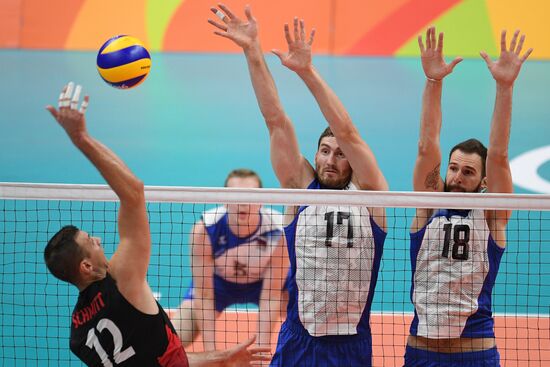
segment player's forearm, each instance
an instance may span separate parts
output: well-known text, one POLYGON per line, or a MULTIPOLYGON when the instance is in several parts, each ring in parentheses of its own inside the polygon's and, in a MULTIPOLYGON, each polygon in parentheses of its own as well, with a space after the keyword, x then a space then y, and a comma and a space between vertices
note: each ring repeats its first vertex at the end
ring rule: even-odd
POLYGON ((442 89, 442 81, 427 80, 423 94, 422 101, 421 119, 419 147, 420 150, 429 148, 434 145, 439 145, 439 141, 442 119, 441 105, 442 89))
POLYGON ((192 353, 187 353, 188 362, 190 367, 222 367, 225 365, 224 356, 221 352, 217 351, 210 351, 206 352, 192 353))
POLYGON ((257 344, 261 347, 271 347, 271 343, 272 335, 275 329, 275 325, 278 321, 281 315, 281 300, 277 298, 269 300, 260 300, 258 319, 258 324, 257 328, 258 332, 257 344))
MULTIPOLYGON (((214 301, 210 299, 206 299, 202 298, 204 300, 201 302, 197 302, 197 325, 203 336, 203 343, 205 351, 212 351, 216 349, 215 336, 215 323, 216 315, 215 310, 214 301)), ((201 297, 199 294, 197 298, 201 297)))
POLYGON ((85 155, 98 170, 122 202, 140 200, 143 196, 143 184, 131 171, 118 156, 107 147, 87 134, 83 134, 71 138, 76 147, 85 155))
POLYGON ((497 84, 494 110, 491 124, 488 157, 488 159, 497 159, 506 161, 508 158, 508 148, 510 135, 511 123, 512 107, 513 87, 512 85, 504 86, 497 84))
POLYGON ((357 133, 356 129, 352 122, 346 109, 340 100, 334 92, 323 79, 315 68, 312 66, 296 73, 304 82, 316 100, 320 108, 332 131, 337 138, 344 138, 350 134, 357 133))
POLYGON ((261 112, 267 124, 284 118, 285 114, 280 101, 275 83, 266 63, 260 44, 259 42, 244 50, 247 61, 252 84, 258 103, 261 112))

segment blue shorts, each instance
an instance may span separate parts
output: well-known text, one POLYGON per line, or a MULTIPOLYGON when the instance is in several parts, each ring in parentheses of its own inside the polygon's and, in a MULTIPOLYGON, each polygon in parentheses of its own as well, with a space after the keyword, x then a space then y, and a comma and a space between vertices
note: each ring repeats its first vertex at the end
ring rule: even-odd
MULTIPOLYGON (((252 303, 259 306, 260 293, 261 295, 263 281, 260 281, 252 283, 242 284, 229 282, 218 276, 214 275, 214 294, 216 311, 221 312, 231 305, 252 303)), ((192 283, 184 299, 194 299, 194 290, 192 283)))
POLYGON ((370 335, 342 335, 315 337, 311 336, 302 326, 285 321, 282 326, 280 331, 276 350, 270 365, 274 367, 287 367, 291 366, 310 367, 371 367, 372 363, 372 341, 370 335))
MULTIPOLYGON (((221 312, 225 310, 228 307, 235 304, 246 304, 251 303, 259 306, 259 301, 262 289, 263 280, 252 283, 237 283, 229 282, 217 275, 214 275, 214 294, 216 311, 221 312)), ((183 300, 194 299, 194 293, 193 282, 190 286, 183 300)), ((287 285, 289 281, 288 275, 285 281, 283 290, 287 290, 287 285)))
POLYGON ((496 347, 487 350, 470 352, 456 353, 440 353, 423 350, 407 346, 405 354, 405 362, 404 367, 500 367, 500 356, 496 347))

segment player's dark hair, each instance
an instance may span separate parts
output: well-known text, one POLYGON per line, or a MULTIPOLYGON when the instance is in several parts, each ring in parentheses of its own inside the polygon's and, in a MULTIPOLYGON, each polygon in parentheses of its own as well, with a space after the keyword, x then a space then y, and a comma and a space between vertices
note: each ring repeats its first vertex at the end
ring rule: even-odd
POLYGON ((486 177, 486 168, 487 148, 478 140, 473 138, 464 141, 454 146, 451 150, 449 156, 449 161, 454 151, 459 150, 467 154, 471 154, 474 153, 480 156, 482 164, 482 177, 486 177))
POLYGON ((248 169, 242 168, 238 168, 240 169, 235 169, 230 172, 226 178, 224 183, 224 187, 227 187, 228 182, 231 178, 235 177, 242 178, 254 177, 256 178, 258 182, 259 188, 262 188, 262 182, 259 176, 255 171, 248 169))
POLYGON ((327 127, 322 133, 319 138, 318 143, 318 149, 321 143, 321 140, 326 137, 334 137, 334 135, 330 128, 331 127, 327 127))
POLYGON ((85 252, 76 241, 75 238, 79 230, 76 226, 68 225, 60 229, 49 241, 44 251, 44 257, 46 265, 50 272, 59 279, 76 285, 78 278, 78 269, 81 261, 86 256, 85 252))

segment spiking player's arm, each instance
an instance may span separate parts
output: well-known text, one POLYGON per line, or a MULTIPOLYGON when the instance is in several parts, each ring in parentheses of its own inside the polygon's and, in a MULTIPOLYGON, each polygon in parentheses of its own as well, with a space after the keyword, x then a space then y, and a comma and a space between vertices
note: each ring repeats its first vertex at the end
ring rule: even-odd
POLYGON ((88 96, 84 97, 84 101, 80 110, 77 109, 81 86, 77 86, 73 93, 74 84, 71 82, 64 88, 60 97, 60 107, 58 111, 52 106, 47 106, 48 110, 66 132, 75 146, 84 154, 97 169, 120 199, 120 207, 118 215, 118 222, 120 242, 116 251, 109 262, 109 272, 115 280, 119 280, 118 285, 120 291, 134 307, 143 312, 156 312, 158 308, 146 280, 146 275, 149 262, 151 247, 151 239, 145 205, 144 188, 143 184, 118 157, 111 150, 89 135, 86 127, 85 110, 89 100, 88 96))

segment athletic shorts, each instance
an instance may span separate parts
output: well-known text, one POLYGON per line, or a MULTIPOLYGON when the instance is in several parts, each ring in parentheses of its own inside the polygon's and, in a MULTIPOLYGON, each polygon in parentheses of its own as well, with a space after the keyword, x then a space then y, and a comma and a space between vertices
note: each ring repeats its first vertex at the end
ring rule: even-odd
MULTIPOLYGON (((229 282, 222 278, 214 274, 214 294, 216 311, 220 312, 224 311, 227 307, 237 304, 245 304, 252 303, 259 307, 259 301, 262 290, 263 280, 252 283, 244 283, 244 284, 229 282)), ((194 299, 194 288, 192 283, 183 300, 194 299)), ((289 279, 288 275, 285 281, 283 290, 287 291, 289 279)))
POLYGON ((405 354, 405 362, 404 367, 500 367, 500 356, 496 347, 487 350, 470 352, 456 353, 441 353, 423 350, 407 346, 405 354))
MULTIPOLYGON (((262 288, 262 281, 260 281, 253 283, 244 284, 234 283, 226 281, 220 277, 214 275, 214 294, 216 311, 221 312, 231 305, 252 303, 259 306, 259 301, 262 288)), ((192 283, 184 299, 194 299, 194 289, 192 283)))
POLYGON ((276 350, 270 365, 274 367, 287 367, 291 366, 308 367, 371 367, 372 363, 372 351, 371 347, 372 343, 371 336, 355 335, 340 335, 316 337, 311 336, 302 326, 293 324, 286 320, 282 326, 280 331, 276 350))

